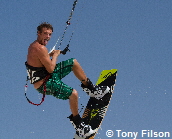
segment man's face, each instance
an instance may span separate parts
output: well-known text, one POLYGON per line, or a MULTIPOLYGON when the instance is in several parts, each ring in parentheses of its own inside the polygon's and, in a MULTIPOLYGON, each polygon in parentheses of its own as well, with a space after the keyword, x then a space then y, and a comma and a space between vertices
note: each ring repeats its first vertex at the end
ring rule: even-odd
POLYGON ((42 29, 41 33, 39 30, 38 33, 38 42, 43 45, 46 46, 51 37, 52 33, 52 30, 51 29, 43 28, 42 29))

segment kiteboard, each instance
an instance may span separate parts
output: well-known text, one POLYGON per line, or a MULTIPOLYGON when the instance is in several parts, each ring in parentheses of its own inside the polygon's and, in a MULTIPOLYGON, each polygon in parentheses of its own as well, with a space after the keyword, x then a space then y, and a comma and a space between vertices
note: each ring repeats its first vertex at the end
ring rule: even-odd
POLYGON ((103 86, 108 86, 110 89, 109 93, 108 93, 102 98, 98 100, 98 99, 91 97, 90 98, 88 102, 84 112, 82 116, 83 120, 84 121, 86 125, 90 125, 95 132, 96 133, 86 138, 79 137, 77 133, 77 131, 73 139, 94 139, 101 125, 107 111, 112 95, 114 91, 114 87, 116 82, 117 70, 118 69, 112 69, 110 70, 103 70, 100 75, 97 81, 96 85, 103 86))

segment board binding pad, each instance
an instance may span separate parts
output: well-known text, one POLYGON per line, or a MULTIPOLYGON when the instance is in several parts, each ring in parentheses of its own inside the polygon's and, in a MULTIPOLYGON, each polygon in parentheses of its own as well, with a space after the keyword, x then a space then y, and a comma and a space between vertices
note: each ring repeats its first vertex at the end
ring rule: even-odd
POLYGON ((97 134, 98 130, 99 129, 107 111, 112 95, 112 94, 114 91, 114 87, 116 82, 117 70, 118 69, 113 69, 109 70, 104 70, 101 72, 99 77, 96 83, 96 85, 103 86, 108 86, 110 89, 109 93, 106 94, 102 99, 98 100, 92 97, 91 96, 88 102, 82 117, 86 125, 90 125, 95 132, 95 134, 90 136, 91 137, 83 138, 78 136, 77 133, 75 135, 73 139, 94 139, 95 135, 97 134))

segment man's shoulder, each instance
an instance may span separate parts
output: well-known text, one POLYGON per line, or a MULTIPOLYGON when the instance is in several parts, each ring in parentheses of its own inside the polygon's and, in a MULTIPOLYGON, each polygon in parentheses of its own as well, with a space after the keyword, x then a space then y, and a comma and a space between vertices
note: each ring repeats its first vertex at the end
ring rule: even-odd
POLYGON ((34 49, 34 50, 39 52, 40 51, 44 51, 48 49, 43 45, 42 45, 36 41, 34 41, 34 42, 30 44, 30 48, 33 49, 34 49))

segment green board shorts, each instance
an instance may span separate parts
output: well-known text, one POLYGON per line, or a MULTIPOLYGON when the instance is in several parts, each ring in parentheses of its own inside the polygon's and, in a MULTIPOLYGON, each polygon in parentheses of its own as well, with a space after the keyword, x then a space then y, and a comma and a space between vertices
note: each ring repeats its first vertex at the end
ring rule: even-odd
MULTIPOLYGON (((72 59, 69 59, 65 61, 59 62, 61 63, 56 64, 55 68, 52 74, 51 75, 51 76, 46 83, 46 95, 52 95, 57 98, 59 99, 63 99, 64 100, 69 99, 69 97, 72 93, 73 92, 73 88, 68 86, 69 85, 64 84, 61 80, 63 78, 67 75, 72 71, 72 69, 74 62, 74 58, 70 58, 72 59)), ((42 85, 36 90, 40 93, 44 93, 44 85, 42 85)))

